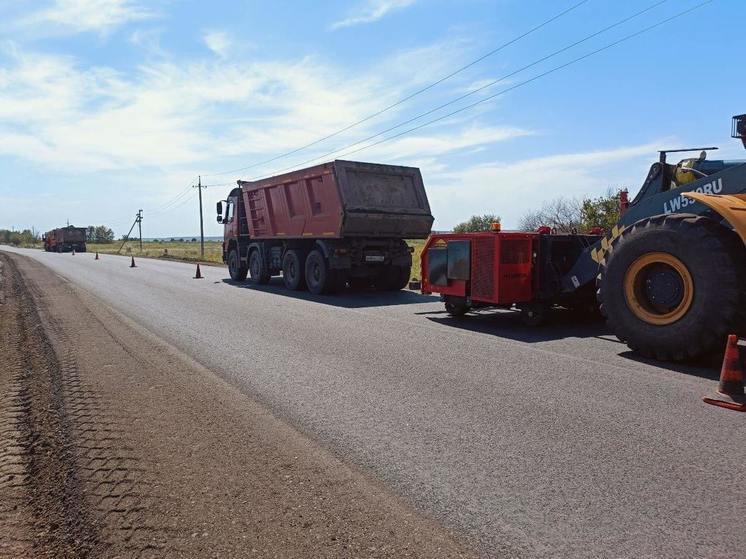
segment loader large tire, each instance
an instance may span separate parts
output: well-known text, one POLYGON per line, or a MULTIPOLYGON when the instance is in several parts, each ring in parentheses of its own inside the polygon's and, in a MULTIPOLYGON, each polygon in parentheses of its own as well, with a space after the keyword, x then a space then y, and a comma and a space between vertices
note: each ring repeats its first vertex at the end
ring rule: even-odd
POLYGON ((746 321, 746 251, 740 239, 730 230, 708 218, 686 214, 653 217, 642 220, 629 227, 613 242, 599 276, 598 295, 601 310, 613 332, 632 349, 648 357, 677 361, 699 357, 722 349, 727 335, 733 333, 743 334, 746 321))

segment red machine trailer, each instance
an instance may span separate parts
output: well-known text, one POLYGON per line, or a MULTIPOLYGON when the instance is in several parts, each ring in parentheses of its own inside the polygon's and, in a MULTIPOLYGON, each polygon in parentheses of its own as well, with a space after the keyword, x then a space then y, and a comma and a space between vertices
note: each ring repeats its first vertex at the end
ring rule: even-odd
POLYGON ((267 283, 271 276, 282 274, 286 287, 295 290, 306 288, 315 294, 335 291, 350 281, 393 290, 402 289, 410 279, 411 252, 404 239, 424 239, 429 235, 433 221, 419 168, 338 160, 306 169, 256 181, 238 181, 238 188, 233 189, 225 202, 218 202, 218 222, 224 224, 223 258, 233 279, 240 282, 249 275, 255 283, 267 283))
POLYGON ((445 303, 446 311, 458 317, 473 308, 485 307, 520 308, 525 322, 535 324, 543 320, 546 310, 554 304, 561 304, 572 307, 593 306, 595 297, 593 289, 578 290, 564 297, 557 294, 561 278, 577 259, 584 249, 599 240, 599 235, 553 235, 544 230, 535 233, 519 232, 502 232, 497 226, 493 232, 433 234, 428 240, 422 253, 422 292, 426 294, 439 293, 445 303))

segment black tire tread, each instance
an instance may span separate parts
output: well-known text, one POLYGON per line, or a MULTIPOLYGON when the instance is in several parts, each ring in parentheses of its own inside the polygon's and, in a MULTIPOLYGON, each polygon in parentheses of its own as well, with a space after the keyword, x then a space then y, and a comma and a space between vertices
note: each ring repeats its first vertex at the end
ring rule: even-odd
MULTIPOLYGON (((612 331, 633 350, 645 356, 664 361, 680 361, 699 357, 723 350, 725 337, 731 333, 746 334, 746 250, 740 238, 733 232, 712 219, 691 214, 656 215, 642 220, 628 227, 612 243, 599 275, 597 295, 600 309, 612 331), (658 327, 660 335, 650 336, 644 331, 654 329, 629 313, 621 313, 620 317, 609 311, 609 306, 624 298, 622 285, 607 285, 606 276, 608 268, 614 265, 614 259, 625 251, 631 240, 655 232, 673 232, 695 255, 706 255, 709 261, 715 263, 708 273, 715 274, 718 287, 717 294, 709 293, 705 297, 721 301, 719 308, 699 313, 691 327, 675 336, 666 336, 665 328, 672 332, 671 327, 658 327)), ((699 296, 695 284, 695 298, 699 296)), ((689 268, 692 262, 683 262, 689 268)))

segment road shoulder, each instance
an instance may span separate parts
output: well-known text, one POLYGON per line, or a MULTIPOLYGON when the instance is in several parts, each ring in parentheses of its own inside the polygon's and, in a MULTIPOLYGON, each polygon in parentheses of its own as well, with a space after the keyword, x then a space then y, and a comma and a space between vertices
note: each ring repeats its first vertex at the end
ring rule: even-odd
POLYGON ((14 538, 7 537, 8 557, 50 556, 67 544, 65 556, 80 555, 178 557, 250 556, 265 557, 464 557, 471 556, 442 526, 421 516, 369 475, 344 463, 206 369, 33 260, 15 255, 2 255, 3 333, 15 331, 28 339, 12 338, 0 348, 5 399, 0 400, 3 446, 19 452, 0 456, 0 496, 13 495, 16 505, 11 514, 14 538), (38 458, 55 455, 60 464, 47 465, 49 479, 39 478, 37 489, 29 490, 30 440, 49 438, 38 458), (33 506, 44 493, 60 517, 51 519, 33 506), (22 342, 32 348, 26 361, 17 349, 22 342), (24 483, 6 482, 11 471, 24 483), (38 395, 27 392, 33 384, 38 395))

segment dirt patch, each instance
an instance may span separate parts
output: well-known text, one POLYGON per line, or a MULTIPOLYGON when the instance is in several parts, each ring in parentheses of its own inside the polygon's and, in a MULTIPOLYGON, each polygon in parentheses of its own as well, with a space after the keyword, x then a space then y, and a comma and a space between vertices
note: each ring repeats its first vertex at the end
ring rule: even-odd
POLYGON ((86 293, 78 291, 38 263, 18 256, 0 256, 3 268, 0 368, 0 434, 3 438, 0 453, 0 504, 0 523, 11 527, 10 536, 0 535, 0 551, 10 557, 246 557, 470 557, 442 526, 421 516, 366 473, 345 464, 274 416, 264 407, 86 293))

